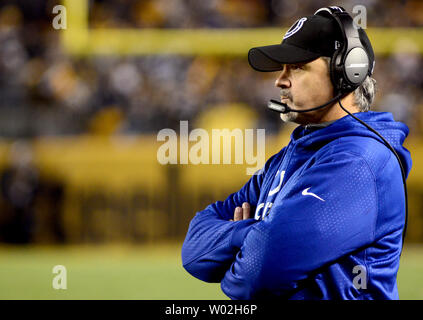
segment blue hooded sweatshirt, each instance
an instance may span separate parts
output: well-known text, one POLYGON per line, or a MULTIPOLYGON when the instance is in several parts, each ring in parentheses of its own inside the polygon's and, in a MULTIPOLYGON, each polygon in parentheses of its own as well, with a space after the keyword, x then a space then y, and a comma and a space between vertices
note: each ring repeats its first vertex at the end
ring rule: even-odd
MULTIPOLYGON (((241 190, 231 195, 223 202, 219 201, 198 212, 192 220, 182 248, 182 262, 185 269, 193 276, 207 282, 220 282, 223 292, 232 299, 261 299, 266 298, 297 299, 399 299, 396 278, 399 267, 403 231, 405 220, 405 198, 401 170, 396 157, 381 141, 379 137, 348 115, 322 128, 299 126, 293 131, 289 144, 266 162, 265 166, 244 185, 241 190), (233 222, 234 209, 246 202, 250 203, 254 218, 233 222)), ((407 177, 411 167, 410 152, 402 145, 409 132, 406 125, 395 121, 390 113, 380 112, 364 112, 354 114, 378 131, 393 147, 399 155, 407 177)))

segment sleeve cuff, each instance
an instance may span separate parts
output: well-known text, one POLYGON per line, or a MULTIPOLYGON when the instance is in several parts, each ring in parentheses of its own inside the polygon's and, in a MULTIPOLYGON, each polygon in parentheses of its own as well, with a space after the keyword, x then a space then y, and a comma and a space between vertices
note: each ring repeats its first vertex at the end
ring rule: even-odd
POLYGON ((242 245, 247 234, 250 230, 251 225, 258 221, 252 218, 250 219, 234 222, 232 222, 237 224, 232 233, 231 246, 236 246, 234 247, 240 248, 242 245))

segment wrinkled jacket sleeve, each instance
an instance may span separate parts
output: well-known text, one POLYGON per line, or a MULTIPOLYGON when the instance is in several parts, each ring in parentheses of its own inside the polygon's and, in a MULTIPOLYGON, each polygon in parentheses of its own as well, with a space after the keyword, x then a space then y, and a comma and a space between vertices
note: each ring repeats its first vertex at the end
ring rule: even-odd
POLYGON ((224 201, 219 201, 210 205, 204 210, 197 213, 190 223, 186 237, 182 247, 182 260, 183 266, 190 274, 199 279, 208 282, 220 282, 225 273, 232 263, 246 235, 256 220, 250 219, 234 222, 228 220, 233 218, 235 208, 245 202, 250 203, 252 212, 254 215, 254 210, 260 195, 260 190, 265 174, 276 155, 268 160, 263 168, 256 174, 237 192, 231 195, 224 201))
POLYGON ((277 196, 268 217, 254 225, 246 236, 244 242, 233 263, 227 271, 221 283, 222 290, 232 299, 258 299, 279 296, 289 297, 302 280, 306 279, 313 271, 332 263, 341 257, 373 242, 375 223, 378 210, 375 178, 367 162, 358 155, 345 152, 323 158, 307 168, 296 178, 290 179, 277 196))

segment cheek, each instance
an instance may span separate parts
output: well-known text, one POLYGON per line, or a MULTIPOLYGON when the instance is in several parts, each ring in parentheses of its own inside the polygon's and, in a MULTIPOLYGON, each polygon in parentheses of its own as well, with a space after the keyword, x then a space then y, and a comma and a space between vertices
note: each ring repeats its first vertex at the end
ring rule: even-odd
POLYGON ((332 98, 332 88, 329 77, 322 77, 309 75, 305 75, 297 78, 295 84, 292 88, 292 92, 295 104, 300 106, 303 105, 313 105, 317 103, 324 103, 332 98))

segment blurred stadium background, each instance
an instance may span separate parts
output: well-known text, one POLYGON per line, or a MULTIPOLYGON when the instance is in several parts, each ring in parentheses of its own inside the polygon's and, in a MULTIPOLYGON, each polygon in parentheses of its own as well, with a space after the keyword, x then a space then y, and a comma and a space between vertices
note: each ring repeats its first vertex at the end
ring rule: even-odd
POLYGON ((420 169, 423 159, 422 59, 423 47, 423 1, 361 1, 283 0, 30 0, 1 0, 0 5, 0 286, 0 299, 224 299, 218 284, 205 284, 190 277, 181 266, 180 249, 189 222, 197 210, 234 192, 248 180, 244 165, 160 165, 157 160, 157 132, 168 127, 178 132, 180 120, 188 120, 191 128, 266 128, 266 157, 276 152, 287 143, 293 125, 283 125, 277 115, 265 110, 266 100, 279 94, 273 86, 275 74, 260 74, 250 69, 246 59, 247 49, 256 45, 280 42, 285 30, 300 16, 311 14, 320 7, 334 4, 344 6, 350 13, 355 4, 364 4, 367 10, 369 34, 377 55, 375 76, 379 89, 374 109, 392 112, 395 118, 406 123, 411 130, 406 146, 412 152, 413 166, 408 182, 410 218, 407 240, 398 279, 401 299, 423 299, 423 173, 420 169), (52 267, 59 264, 66 265, 68 273, 68 290, 52 290, 52 267), (67 30, 55 30, 51 24, 55 16, 51 11, 60 3, 67 9, 67 30))

